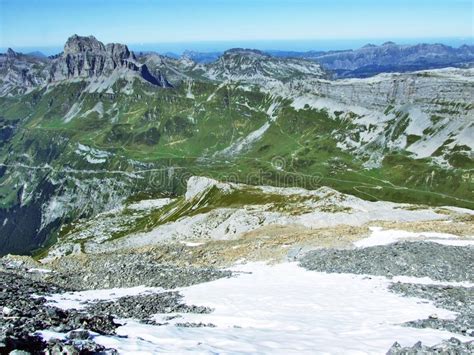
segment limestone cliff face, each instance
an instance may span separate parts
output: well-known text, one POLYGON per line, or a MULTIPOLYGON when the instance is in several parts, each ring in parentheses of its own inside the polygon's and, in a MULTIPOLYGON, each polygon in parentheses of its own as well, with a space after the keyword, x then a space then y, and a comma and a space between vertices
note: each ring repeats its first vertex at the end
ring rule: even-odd
POLYGON ((428 108, 436 105, 437 101, 449 102, 470 103, 473 98, 474 70, 449 69, 422 72, 398 74, 385 74, 366 79, 354 79, 331 81, 311 81, 309 90, 324 97, 328 97, 349 105, 358 105, 370 108, 383 109, 389 104, 415 104, 428 108))
POLYGON ((68 39, 65 45, 63 54, 52 63, 51 70, 51 81, 63 80, 73 78, 91 78, 111 75, 113 71, 122 69, 135 72, 144 79, 155 85, 165 87, 170 86, 166 79, 161 75, 156 77, 151 74, 146 66, 137 62, 134 53, 130 51, 126 45, 117 43, 112 43, 105 45, 93 36, 85 37, 74 35, 68 39))
POLYGON ((152 74, 145 65, 138 62, 133 52, 124 44, 112 43, 105 45, 93 36, 86 37, 74 35, 69 38, 65 44, 63 53, 57 56, 49 58, 39 58, 14 52, 10 49, 4 54, 0 55, 0 72, 1 76, 0 87, 0 95, 5 95, 11 92, 24 92, 30 89, 47 84, 71 79, 98 80, 107 78, 116 71, 120 71, 124 74, 131 73, 157 86, 164 87, 171 86, 164 75, 160 72, 152 74))
POLYGON ((45 83, 49 73, 43 69, 47 66, 47 59, 41 58, 36 58, 18 53, 9 48, 6 53, 0 55, 0 96, 3 96, 10 92, 15 93, 20 93, 32 89, 45 83))
POLYGON ((474 128, 472 118, 474 114, 474 69, 460 69, 448 68, 443 69, 400 74, 384 74, 365 79, 350 79, 330 81, 326 80, 297 80, 287 84, 271 87, 270 91, 294 100, 294 108, 301 109, 308 106, 320 109, 325 109, 333 115, 346 118, 352 125, 339 137, 340 147, 363 154, 373 155, 380 161, 383 157, 383 151, 405 150, 420 158, 436 156, 439 163, 444 164, 454 151, 462 151, 472 157, 474 128))

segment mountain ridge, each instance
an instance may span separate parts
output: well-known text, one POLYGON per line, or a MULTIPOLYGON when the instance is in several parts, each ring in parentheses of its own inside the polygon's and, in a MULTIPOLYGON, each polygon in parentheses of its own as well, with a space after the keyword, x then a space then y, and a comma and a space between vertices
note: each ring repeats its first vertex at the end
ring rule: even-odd
POLYGON ((432 69, 453 66, 465 66, 474 63, 474 46, 466 44, 456 48, 441 44, 398 45, 393 42, 387 42, 379 46, 373 45, 367 45, 355 50, 344 50, 324 52, 290 52, 289 54, 284 52, 269 52, 275 55, 282 56, 294 56, 313 60, 319 63, 326 69, 334 72, 337 78, 366 77, 385 72, 410 71, 432 69))

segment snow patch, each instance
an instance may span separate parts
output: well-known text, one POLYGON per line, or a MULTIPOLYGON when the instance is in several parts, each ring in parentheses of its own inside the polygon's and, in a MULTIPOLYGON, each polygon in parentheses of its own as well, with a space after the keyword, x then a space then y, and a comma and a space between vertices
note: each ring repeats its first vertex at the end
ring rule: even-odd
POLYGON ((85 158, 88 163, 93 164, 101 164, 106 162, 107 157, 111 156, 112 154, 108 152, 93 148, 83 145, 79 143, 78 147, 75 151, 75 153, 85 158))
POLYGON ((260 139, 270 126, 270 123, 266 122, 263 126, 247 135, 246 137, 239 139, 233 144, 220 152, 216 153, 216 155, 235 155, 239 153, 260 139))
POLYGON ((218 182, 218 181, 210 178, 204 177, 193 176, 188 180, 187 185, 187 190, 185 195, 185 199, 189 201, 199 195, 215 186, 224 191, 230 191, 230 185, 218 182))
POLYGON ((82 117, 86 117, 93 113, 97 113, 101 119, 103 117, 104 113, 103 103, 100 101, 98 102, 97 102, 93 108, 85 112, 80 116, 82 117))
POLYGON ((46 296, 47 304, 63 309, 84 309, 87 305, 89 303, 102 300, 109 301, 128 296, 133 296, 146 294, 163 292, 165 289, 158 287, 154 287, 136 286, 138 287, 126 288, 117 288, 97 290, 91 290, 75 292, 69 292, 61 294, 54 294, 50 296, 46 296))
POLYGON ((127 207, 130 209, 137 210, 141 210, 158 209, 163 207, 169 204, 174 201, 174 199, 168 198, 163 198, 161 199, 147 200, 143 200, 136 203, 131 204, 127 207))
POLYGON ((82 102, 75 102, 70 109, 63 118, 65 123, 66 123, 70 122, 73 118, 77 116, 82 109, 82 102))
MULTIPOLYGON (((269 266, 257 262, 234 268, 242 273, 236 277, 223 279, 179 289, 184 296, 184 303, 211 307, 215 310, 209 314, 184 314, 163 326, 149 325, 126 319, 124 326, 117 328, 117 336, 95 336, 93 340, 102 345, 115 348, 121 353, 200 353, 204 354, 227 353, 237 353, 314 354, 316 348, 319 353, 330 354, 381 354, 386 352, 396 340, 403 346, 414 345, 418 340, 428 345, 433 345, 454 336, 465 342, 470 338, 434 329, 421 329, 401 326, 404 322, 427 318, 434 313, 444 319, 454 319, 456 313, 437 308, 432 304, 420 299, 403 297, 389 291, 390 280, 383 277, 366 277, 362 275, 338 274, 327 274, 305 270, 292 263, 269 266), (216 328, 183 328, 174 325, 181 322, 212 323, 216 328)), ((155 315, 157 321, 167 315, 155 315)))
MULTIPOLYGON (((420 233, 416 232, 411 232, 400 230, 384 230, 379 227, 370 227, 371 232, 371 236, 367 238, 354 242, 354 246, 361 248, 391 244, 401 240, 425 239, 432 238, 428 241, 434 241, 445 244, 449 243, 456 243, 460 242, 455 240, 460 237, 452 234, 431 232, 424 232, 420 233), (445 241, 441 241, 440 239, 446 239, 445 241)), ((448 244, 453 245, 455 244, 448 244)))
POLYGON ((392 278, 393 283, 394 282, 406 283, 413 284, 436 285, 442 286, 461 287, 474 287, 474 283, 467 282, 463 282, 443 281, 434 280, 428 277, 424 277, 420 278, 418 277, 404 276, 396 276, 392 278))

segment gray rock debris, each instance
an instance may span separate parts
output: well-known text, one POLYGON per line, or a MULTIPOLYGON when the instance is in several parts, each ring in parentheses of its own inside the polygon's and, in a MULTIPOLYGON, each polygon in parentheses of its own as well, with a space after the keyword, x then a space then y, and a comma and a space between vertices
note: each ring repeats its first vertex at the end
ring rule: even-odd
POLYGON ((466 336, 470 336, 474 337, 474 287, 460 287, 431 285, 413 284, 395 283, 390 286, 390 290, 408 297, 416 297, 431 300, 438 307, 450 310, 457 313, 456 319, 452 320, 448 319, 439 319, 435 314, 426 319, 416 320, 405 323, 404 325, 417 328, 431 328, 444 330, 466 336))
POLYGON ((474 353, 474 342, 472 341, 463 343, 459 340, 455 338, 452 338, 439 344, 431 347, 424 345, 420 342, 418 342, 411 347, 403 347, 397 342, 394 343, 387 353, 387 355, 425 355, 434 354, 457 355, 470 355, 474 353))
POLYGON ((400 275, 418 277, 428 277, 435 280, 448 281, 474 281, 474 248, 470 247, 447 246, 430 242, 409 242, 405 241, 387 245, 364 248, 340 250, 334 249, 322 249, 309 252, 301 258, 300 265, 308 269, 321 272, 366 274, 390 277, 400 275))

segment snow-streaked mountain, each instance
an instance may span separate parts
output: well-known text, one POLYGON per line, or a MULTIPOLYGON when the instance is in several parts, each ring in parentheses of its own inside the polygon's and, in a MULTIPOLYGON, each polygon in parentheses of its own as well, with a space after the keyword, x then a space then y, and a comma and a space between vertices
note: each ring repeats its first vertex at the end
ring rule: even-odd
POLYGON ((347 131, 338 134, 340 147, 373 157, 372 162, 381 161, 385 151, 405 150, 411 153, 417 158, 435 157, 440 164, 448 159, 442 159, 445 154, 449 155, 453 151, 462 152, 471 157, 474 146, 474 69, 445 69, 399 74, 383 74, 367 79, 351 79, 331 81, 325 80, 296 80, 287 85, 283 84, 268 88, 271 93, 293 100, 292 106, 298 110, 309 108, 327 110, 333 117, 344 118, 349 125, 347 131))
POLYGON ((263 81, 270 80, 287 81, 295 78, 302 77, 312 78, 315 77, 324 77, 325 73, 318 64, 308 60, 295 59, 289 58, 276 58, 257 50, 235 48, 227 51, 216 61, 200 67, 205 69, 205 76, 210 79, 219 81, 228 80, 259 84, 263 81))
POLYGON ((452 66, 459 67, 468 67, 474 65, 474 46, 470 45, 464 45, 458 48, 454 48, 443 44, 433 44, 399 45, 392 42, 387 42, 379 46, 369 44, 359 49, 353 50, 344 50, 325 52, 316 51, 304 52, 294 52, 272 51, 271 53, 280 57, 295 57, 309 59, 313 60, 319 63, 326 69, 334 73, 336 77, 342 78, 347 77, 367 77, 386 72, 403 72, 432 69, 452 66))

